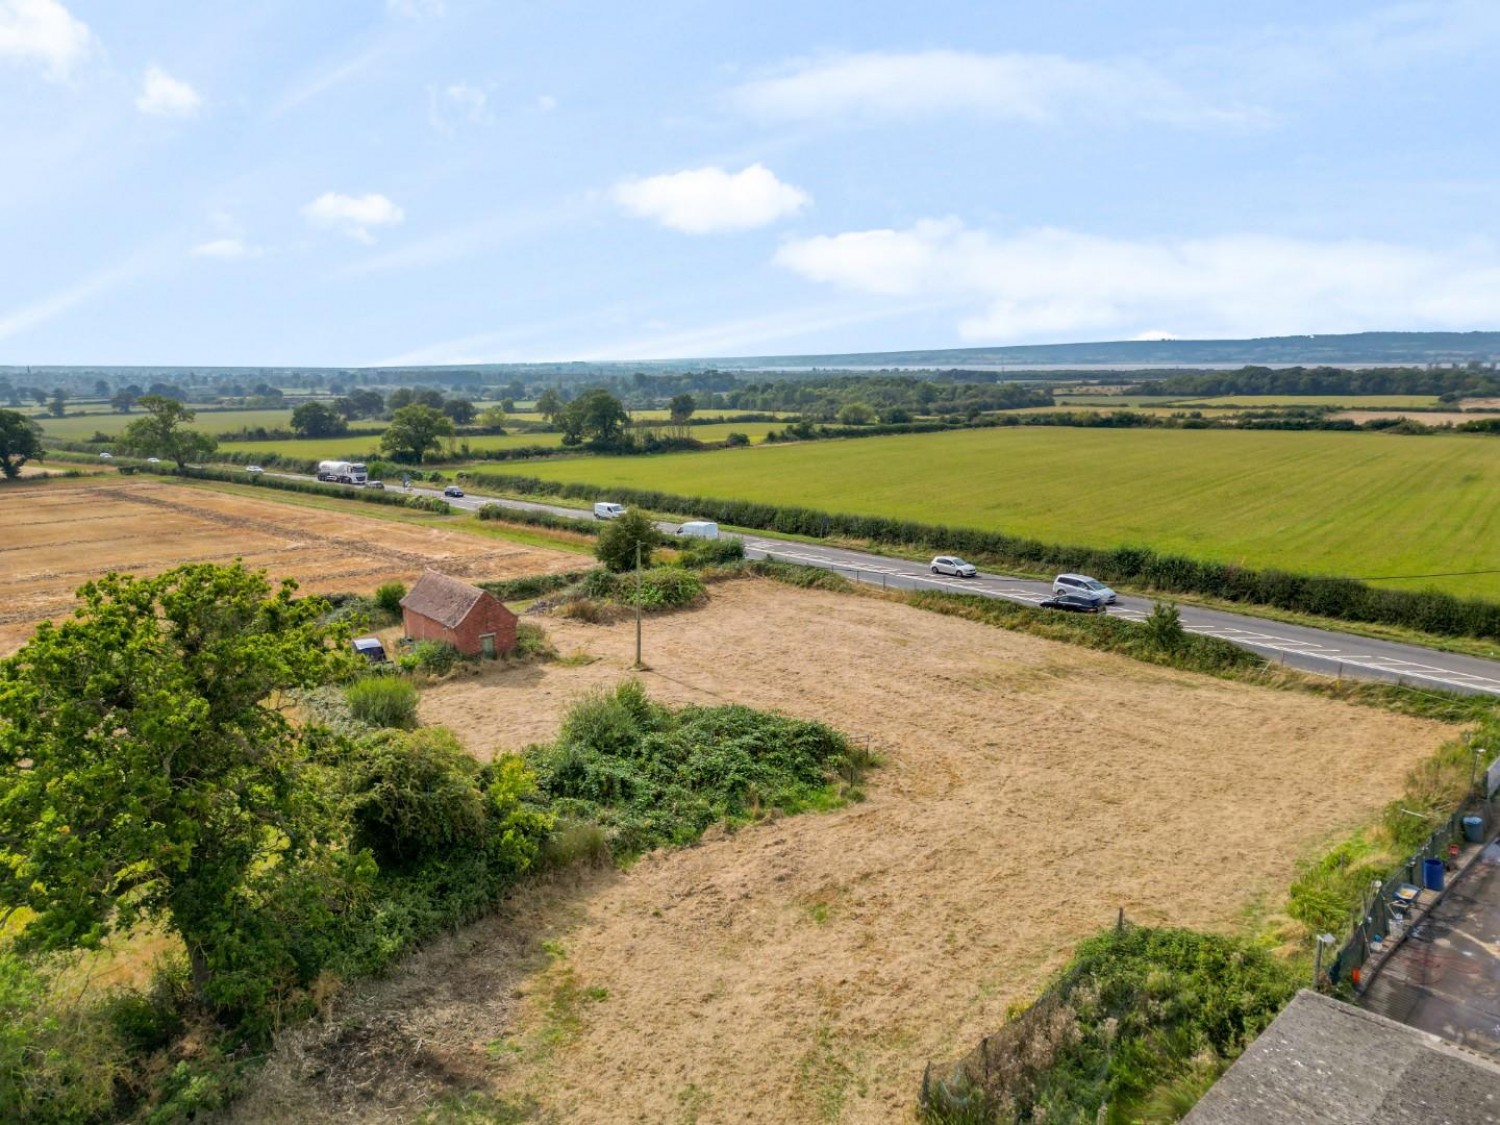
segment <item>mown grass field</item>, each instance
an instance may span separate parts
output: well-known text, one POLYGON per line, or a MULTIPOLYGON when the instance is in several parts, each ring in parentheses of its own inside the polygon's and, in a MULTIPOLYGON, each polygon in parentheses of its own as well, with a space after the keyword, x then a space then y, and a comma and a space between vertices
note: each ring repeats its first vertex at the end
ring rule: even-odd
MULTIPOLYGON (((1131 543, 1202 558, 1312 573, 1372 577, 1500 570, 1500 440, 1481 436, 1404 437, 1365 433, 1017 428, 809 443, 643 458, 583 458, 542 462, 500 470, 552 479, 746 499, 1007 531, 1048 541, 1106 547, 1131 543)), ((1457 578, 1405 578, 1392 585, 1500 597, 1500 572, 1457 578)))
MULTIPOLYGON (((312 459, 349 457, 371 459, 378 456, 379 439, 374 435, 320 439, 293 439, 224 443, 222 450, 262 454, 269 453, 312 459)), ((455 460, 464 460, 462 450, 465 444, 474 451, 535 447, 560 447, 562 434, 533 432, 459 437, 455 442, 455 460)), ((721 423, 688 428, 689 436, 705 442, 723 441, 730 432, 746 433, 753 442, 761 441, 769 430, 782 428, 782 423, 721 423)), ((372 428, 380 423, 360 422, 357 426, 372 428)))
MULTIPOLYGON (((80 441, 90 438, 96 431, 111 435, 121 434, 129 423, 142 417, 142 411, 135 410, 128 415, 114 413, 70 414, 60 419, 42 416, 36 417, 46 435, 62 440, 80 441)), ((243 427, 289 428, 291 409, 219 411, 199 410, 191 428, 213 434, 237 430, 243 427)))

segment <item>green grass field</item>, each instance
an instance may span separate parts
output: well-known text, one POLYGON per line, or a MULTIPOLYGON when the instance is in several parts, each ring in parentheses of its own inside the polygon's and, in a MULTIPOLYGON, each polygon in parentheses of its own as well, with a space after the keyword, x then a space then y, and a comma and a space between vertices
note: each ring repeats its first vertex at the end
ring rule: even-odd
MULTIPOLYGON (((222 450, 261 454, 270 453, 313 459, 358 458, 369 460, 378 456, 379 438, 374 436, 320 439, 293 439, 224 443, 222 450)), ((560 447, 562 434, 555 433, 510 433, 503 435, 475 435, 456 439, 454 460, 463 460, 463 445, 474 451, 523 448, 535 446, 560 447)), ((766 433, 783 425, 779 423, 735 423, 698 426, 690 428, 690 436, 704 442, 723 441, 731 431, 746 433, 754 443, 762 440, 766 433)), ((357 423, 362 429, 379 423, 357 423)))
MULTIPOLYGON (((1362 577, 1500 570, 1500 441, 1482 436, 1403 437, 1362 433, 1018 428, 807 443, 645 458, 584 458, 538 462, 494 471, 707 496, 730 497, 1000 530, 1053 542, 1109 547, 1130 544, 1253 566, 1362 577)), ((1404 580, 1393 584, 1500 598, 1500 573, 1461 578, 1404 580)))
MULTIPOLYGON (((97 431, 113 436, 122 433, 129 423, 143 416, 137 409, 128 415, 113 413, 71 414, 59 419, 42 416, 35 419, 43 426, 44 434, 61 440, 80 441, 88 439, 97 431)), ((274 410, 198 411, 191 428, 208 433, 230 432, 245 427, 290 428, 291 409, 274 410)))

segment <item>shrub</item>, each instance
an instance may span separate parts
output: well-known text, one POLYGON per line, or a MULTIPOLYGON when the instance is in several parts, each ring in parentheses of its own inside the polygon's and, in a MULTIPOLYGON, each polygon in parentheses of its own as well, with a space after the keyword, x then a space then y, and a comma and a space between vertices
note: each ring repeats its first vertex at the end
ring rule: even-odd
POLYGON ((411 651, 401 658, 400 663, 403 669, 426 672, 435 675, 444 675, 451 671, 463 657, 455 647, 444 642, 425 640, 416 643, 411 651))
POLYGON ((621 604, 633 606, 638 602, 645 611, 681 608, 694 604, 704 596, 704 589, 700 578, 680 567, 657 567, 640 572, 638 576, 622 576, 616 587, 616 598, 621 604))
POLYGON ((921 1100, 924 1119, 934 1122, 1027 1121, 1135 1121, 1166 1103, 1184 1105, 1207 1085, 1203 1080, 1237 1057, 1293 995, 1296 985, 1291 973, 1266 951, 1232 938, 1184 930, 1129 927, 1084 941, 1047 993, 944 1075, 924 1081, 921 1100))
POLYGON ((383 584, 376 589, 373 600, 376 606, 384 612, 394 618, 400 618, 402 614, 401 600, 406 596, 407 590, 406 586, 400 582, 391 582, 383 584))
POLYGON ((418 695, 414 686, 404 678, 394 675, 377 675, 358 680, 346 689, 345 694, 351 713, 356 720, 372 726, 406 729, 416 727, 418 695))
POLYGON ((1142 624, 1149 642, 1154 647, 1163 651, 1173 651, 1180 647, 1186 639, 1186 634, 1181 621, 1180 613, 1175 604, 1156 602, 1151 613, 1142 624))
POLYGON ((605 624, 616 619, 619 614, 618 607, 587 597, 580 597, 566 602, 559 606, 555 612, 564 617, 590 624, 605 624))
POLYGON ((525 660, 542 660, 554 658, 558 652, 540 625, 530 621, 523 621, 517 624, 516 648, 512 651, 515 657, 525 660))
POLYGON ((480 768, 448 729, 435 727, 409 733, 383 732, 359 743, 345 771, 357 846, 370 848, 381 866, 403 866, 446 852, 461 845, 475 846, 485 837, 486 803, 479 781, 480 768))
POLYGON ((49 975, 11 952, 0 951, 0 1113, 6 1120, 32 1122, 43 1125, 104 1120, 112 1117, 114 1083, 124 1069, 124 1048, 108 1021, 75 1000, 69 1004, 54 995, 49 975))
POLYGON ((633 508, 622 516, 610 521, 600 534, 595 556, 611 571, 618 573, 636 568, 638 563, 641 568, 650 567, 653 550, 661 540, 660 533, 646 516, 633 508))
POLYGON ((743 560, 745 556, 744 540, 735 536, 726 536, 716 539, 698 541, 683 550, 679 558, 681 565, 697 568, 712 566, 743 560))
POLYGON ((614 853, 622 859, 656 846, 691 842, 714 822, 742 823, 774 810, 792 812, 841 804, 858 778, 861 761, 841 735, 824 725, 738 706, 690 707, 675 711, 650 701, 637 681, 630 680, 611 692, 590 694, 570 709, 555 743, 527 748, 524 756, 537 772, 539 787, 562 817, 596 821, 607 829, 614 853))
POLYGON ((726 447, 743 447, 751 444, 749 436, 742 432, 730 432, 726 437, 724 443, 726 447))
POLYGON ((577 583, 584 577, 584 572, 578 571, 528 576, 506 580, 476 583, 482 588, 493 594, 502 601, 512 601, 532 599, 577 583))

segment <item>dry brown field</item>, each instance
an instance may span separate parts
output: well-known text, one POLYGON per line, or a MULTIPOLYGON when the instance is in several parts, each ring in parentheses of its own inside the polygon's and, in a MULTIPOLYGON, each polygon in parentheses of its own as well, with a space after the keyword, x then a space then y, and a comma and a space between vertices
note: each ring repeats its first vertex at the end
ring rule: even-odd
POLYGON ((580 556, 526 546, 493 538, 225 492, 146 480, 110 478, 99 481, 61 481, 0 491, 0 572, 5 573, 5 598, 0 603, 0 656, 18 649, 39 621, 61 617, 71 610, 77 586, 110 570, 150 575, 185 562, 228 562, 241 557, 250 567, 265 567, 273 578, 293 577, 309 592, 368 592, 386 580, 413 581, 428 565, 462 578, 491 579, 577 567, 580 556))
MULTIPOLYGON (((785 818, 646 857, 630 868, 524 888, 501 912, 410 959, 395 977, 342 1000, 327 1022, 289 1034, 233 1120, 403 1122, 445 1091, 477 1089, 535 1107, 536 1120, 567 1122, 907 1122, 925 1061, 961 1054, 1039 988, 1079 939, 1112 922, 1121 907, 1134 921, 1233 930, 1261 903, 1280 902, 1300 857, 1396 795, 1405 771, 1454 732, 1432 722, 1164 669, 865 597, 806 591, 748 579, 714 587, 707 608, 647 621, 645 687, 671 704, 737 702, 825 721, 878 748, 887 762, 868 779, 866 801, 832 813, 785 818)), ((582 693, 619 682, 634 656, 633 626, 546 622, 562 653, 596 660, 488 671, 425 691, 422 719, 451 726, 481 759, 554 736, 565 708, 582 693)))

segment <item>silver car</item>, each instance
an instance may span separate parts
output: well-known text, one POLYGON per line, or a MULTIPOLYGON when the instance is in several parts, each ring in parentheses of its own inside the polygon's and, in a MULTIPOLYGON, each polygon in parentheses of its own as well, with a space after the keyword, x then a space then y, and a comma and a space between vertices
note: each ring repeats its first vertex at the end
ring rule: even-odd
POLYGON ((1069 573, 1058 575, 1052 585, 1052 590, 1055 595, 1070 594, 1080 594, 1092 597, 1104 604, 1115 604, 1117 599, 1116 592, 1098 580, 1085 575, 1069 573))
POLYGON ((934 574, 944 574, 964 578, 972 578, 977 576, 977 568, 956 556, 938 556, 933 558, 930 564, 930 571, 934 574))

